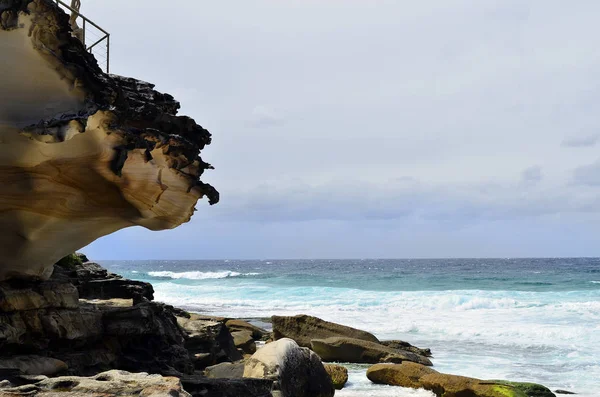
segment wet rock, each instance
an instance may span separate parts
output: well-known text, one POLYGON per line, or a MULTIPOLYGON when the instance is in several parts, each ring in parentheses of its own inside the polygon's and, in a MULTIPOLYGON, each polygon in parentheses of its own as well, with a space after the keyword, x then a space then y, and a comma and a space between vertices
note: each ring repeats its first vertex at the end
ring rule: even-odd
POLYGON ((427 357, 421 356, 412 352, 395 349, 376 343, 355 339, 334 337, 325 339, 313 339, 311 342, 311 348, 325 361, 332 362, 371 363, 369 364, 382 363, 399 363, 405 361, 411 361, 430 366, 433 364, 427 357))
POLYGON ((431 391, 438 397, 544 397, 556 397, 551 391, 542 385, 527 383, 492 380, 484 380, 440 373, 422 365, 410 362, 404 362, 400 364, 378 364, 369 368, 367 372, 368 379, 375 383, 414 388, 421 388, 431 391))
POLYGON ((341 390, 345 385, 348 380, 348 371, 346 367, 340 365, 332 364, 325 364, 325 369, 330 377, 333 385, 336 390, 341 390))

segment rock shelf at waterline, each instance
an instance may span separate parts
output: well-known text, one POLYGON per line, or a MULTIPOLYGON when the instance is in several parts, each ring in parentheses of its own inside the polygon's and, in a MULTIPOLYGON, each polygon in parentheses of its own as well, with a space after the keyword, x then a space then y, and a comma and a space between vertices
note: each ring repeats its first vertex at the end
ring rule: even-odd
MULTIPOLYGON (((154 396, 169 395, 215 397, 251 396, 260 397, 295 397, 334 396, 335 390, 344 395, 349 377, 345 365, 323 365, 320 357, 308 348, 297 345, 325 339, 343 340, 350 351, 342 354, 355 354, 353 344, 378 345, 376 357, 381 351, 398 356, 409 354, 427 359, 436 353, 403 341, 380 341, 369 332, 305 315, 273 317, 274 331, 270 332, 244 320, 192 313, 153 301, 153 285, 139 281, 128 280, 89 261, 82 255, 70 255, 56 264, 51 278, 43 282, 0 282, 0 330, 0 385, 0 393, 27 393, 44 395, 50 389, 66 396, 82 392, 129 395, 143 389, 152 390, 154 396), (108 380, 115 390, 107 389, 108 380), (123 370, 128 372, 105 372, 112 370, 123 370), (154 373, 150 377, 139 372, 154 373), (63 385, 58 392, 56 384, 63 385), (241 333, 245 338, 235 338, 241 333), (22 354, 33 351, 37 354, 22 354)), ((424 379, 422 384, 399 384, 394 376, 379 376, 382 370, 398 368, 390 364, 377 364, 369 370, 369 378, 379 383, 438 390, 424 379)), ((515 383, 494 381, 503 390, 520 390, 514 397, 539 397, 534 392, 543 390, 545 396, 554 396, 545 387, 536 385, 515 389, 515 383)), ((438 374, 437 370, 402 360, 399 367, 415 365, 426 375, 438 374)), ((444 390, 452 391, 454 377, 445 374, 444 390)), ((367 353, 359 362, 371 363, 374 356, 367 353)), ((471 396, 494 397, 486 387, 484 392, 471 396)), ((380 361, 385 362, 388 356, 383 354, 380 361)))

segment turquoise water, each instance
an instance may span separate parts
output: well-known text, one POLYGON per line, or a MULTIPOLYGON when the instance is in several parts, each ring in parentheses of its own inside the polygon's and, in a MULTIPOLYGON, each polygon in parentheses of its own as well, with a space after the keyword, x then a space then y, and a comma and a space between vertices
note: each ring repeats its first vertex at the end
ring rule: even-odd
MULTIPOLYGON (((441 260, 276 260, 254 261, 135 261, 103 262, 109 269, 127 277, 152 282, 156 291, 156 299, 194 311, 237 317, 268 317, 274 314, 287 315, 305 313, 370 331, 382 339, 402 339, 433 350, 435 368, 445 372, 483 378, 501 378, 542 383, 550 387, 571 390, 583 396, 600 396, 600 259, 579 258, 575 259, 463 259, 441 260)), ((336 396, 429 396, 427 392, 372 385, 364 376, 365 366, 351 366, 350 386, 336 396)))

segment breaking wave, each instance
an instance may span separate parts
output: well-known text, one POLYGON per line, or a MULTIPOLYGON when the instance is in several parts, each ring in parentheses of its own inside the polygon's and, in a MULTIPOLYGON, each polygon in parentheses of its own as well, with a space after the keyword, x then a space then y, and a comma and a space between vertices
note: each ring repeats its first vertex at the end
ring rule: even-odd
POLYGON ((195 271, 183 272, 161 271, 156 271, 148 272, 149 276, 161 278, 180 279, 200 280, 209 279, 218 279, 238 277, 260 275, 260 273, 243 273, 227 270, 223 271, 213 272, 205 272, 195 271))

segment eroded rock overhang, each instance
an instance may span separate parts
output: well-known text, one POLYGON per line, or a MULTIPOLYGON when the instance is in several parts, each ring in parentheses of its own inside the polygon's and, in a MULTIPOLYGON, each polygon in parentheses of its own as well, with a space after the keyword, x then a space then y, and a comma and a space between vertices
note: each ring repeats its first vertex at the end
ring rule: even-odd
POLYGON ((68 16, 51 0, 0 0, 0 280, 17 277, 48 278, 57 260, 102 236, 126 227, 138 225, 154 230, 173 228, 191 219, 198 198, 206 197, 212 205, 219 200, 218 191, 199 180, 205 169, 213 168, 200 158, 200 151, 211 142, 211 134, 190 118, 176 115, 180 105, 172 96, 154 91, 154 85, 137 80, 103 73, 92 55, 85 51, 83 44, 71 35, 68 16))

